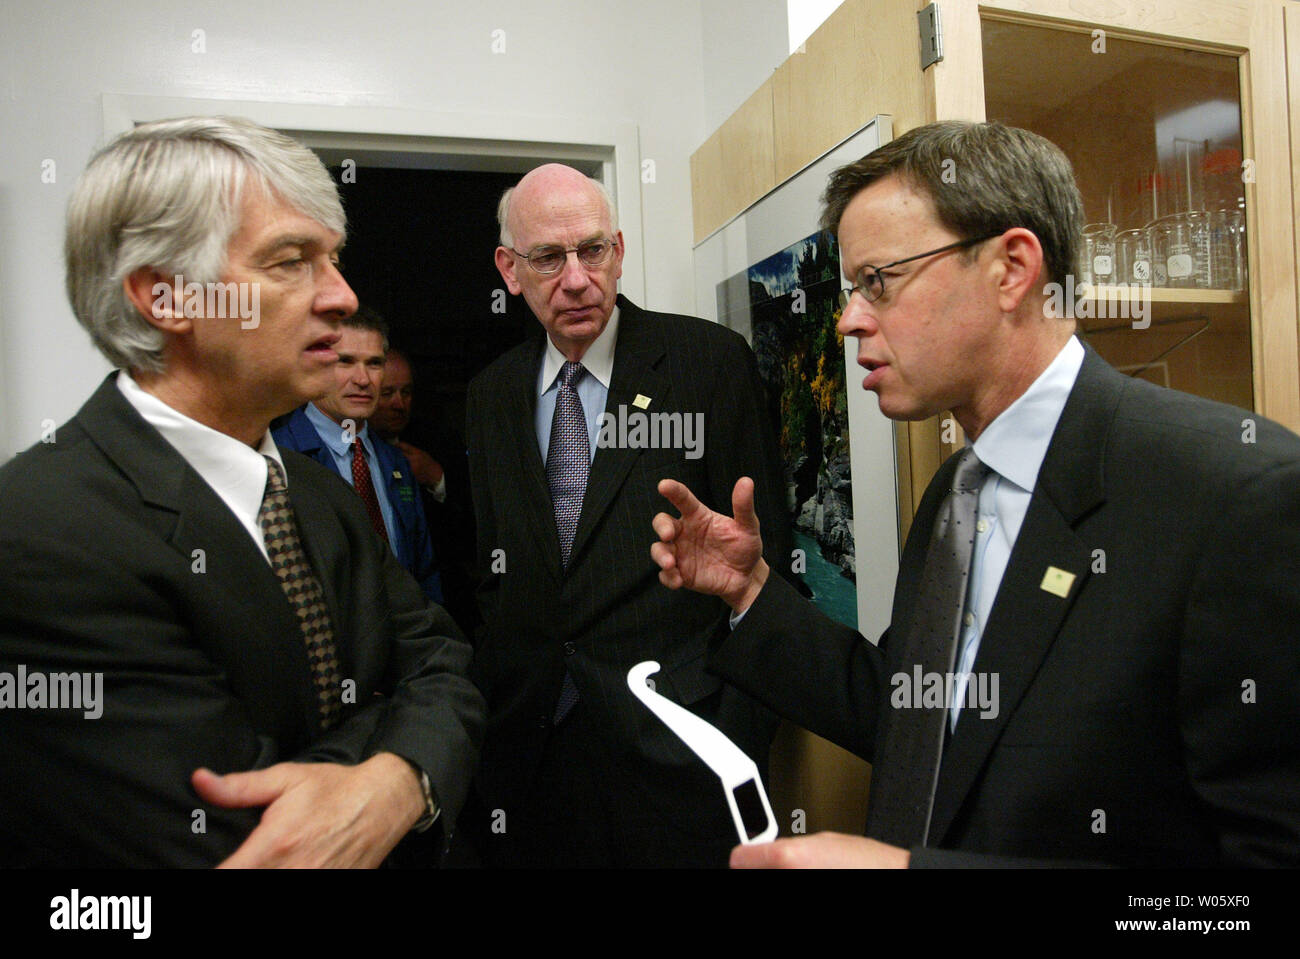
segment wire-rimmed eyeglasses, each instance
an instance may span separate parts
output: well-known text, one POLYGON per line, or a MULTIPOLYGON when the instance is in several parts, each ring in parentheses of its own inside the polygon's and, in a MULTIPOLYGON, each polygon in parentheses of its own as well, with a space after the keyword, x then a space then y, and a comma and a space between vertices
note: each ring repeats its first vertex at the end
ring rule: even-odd
POLYGON ((848 307, 852 293, 859 292, 869 302, 876 302, 884 294, 884 278, 881 272, 892 267, 930 256, 949 251, 968 247, 1000 235, 1002 231, 981 236, 958 241, 927 252, 901 259, 879 267, 865 266, 859 273, 855 285, 850 289, 842 290, 839 295, 839 305, 843 309, 848 307))
POLYGON ((569 253, 576 253, 579 261, 584 267, 595 268, 606 263, 617 245, 613 239, 603 238, 586 242, 574 248, 567 248, 556 245, 539 246, 528 253, 523 253, 511 247, 511 252, 527 261, 530 267, 537 273, 543 275, 552 275, 562 269, 569 253))

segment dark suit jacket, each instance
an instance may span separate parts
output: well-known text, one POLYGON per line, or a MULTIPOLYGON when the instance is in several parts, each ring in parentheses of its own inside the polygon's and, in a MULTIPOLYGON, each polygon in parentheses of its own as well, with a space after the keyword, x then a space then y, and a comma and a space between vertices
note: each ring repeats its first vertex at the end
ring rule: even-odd
MULTIPOLYGON (((1300 863, 1300 740, 1295 731, 1300 699, 1300 438, 1256 415, 1121 376, 1089 350, 1039 473, 1037 485, 979 647, 973 671, 999 674, 1000 706, 996 719, 965 710, 943 755, 928 848, 914 850, 913 864, 990 864, 990 855, 1154 866, 1300 863), (1049 565, 1076 575, 1064 599, 1040 587, 1049 565)), ((765 589, 711 665, 797 722, 869 759, 890 718, 890 676, 905 669, 897 654, 910 623, 930 532, 954 471, 955 456, 941 468, 924 496, 900 563, 891 626, 877 647, 798 601, 777 581, 765 589)))
MULTIPOLYGON (((764 768, 776 717, 705 670, 707 650, 726 630, 728 610, 718 599, 662 587, 649 554, 652 516, 672 508, 655 490, 661 478, 681 479, 711 507, 730 510, 731 488, 743 474, 756 479, 759 514, 773 568, 789 570, 791 543, 773 427, 764 421, 763 393, 752 352, 738 334, 698 318, 645 312, 619 296, 620 325, 606 410, 633 410, 637 394, 651 398, 647 412, 703 413, 705 431, 702 457, 688 460, 683 449, 597 448, 568 567, 562 572, 554 513, 535 432, 536 384, 544 343, 542 334, 501 357, 471 383, 468 401, 469 452, 478 535, 480 602, 485 624, 476 643, 473 675, 489 701, 488 729, 478 785, 489 809, 526 802, 567 667, 605 739, 592 747, 591 772, 613 805, 660 818, 662 861, 672 863, 675 836, 717 843, 709 859, 722 866, 736 838, 719 781, 626 687, 627 670, 644 659, 658 660, 662 670, 654 678, 658 691, 715 723, 764 768)), ((556 823, 556 842, 564 841, 565 826, 556 823)), ((574 815, 599 815, 585 808, 574 815)))
POLYGON ((427 771, 448 818, 456 816, 466 793, 482 728, 482 698, 465 676, 470 649, 444 612, 429 603, 372 529, 356 494, 332 473, 291 451, 283 454, 291 500, 307 553, 320 577, 333 617, 342 676, 356 685, 339 726, 321 735, 299 624, 274 574, 238 519, 172 446, 131 407, 110 377, 49 444, 37 444, 0 470, 0 499, 7 509, 0 531, 0 670, 102 671, 104 703, 98 720, 67 710, 0 710, 0 863, 51 866, 202 866, 215 864, 236 849, 260 819, 261 809, 227 810, 202 804, 190 787, 190 774, 201 765, 221 773, 262 768, 284 760, 358 763, 381 751, 394 752, 427 771))
MULTIPOLYGON (((384 489, 394 516, 396 531, 391 544, 400 564, 414 576, 429 599, 442 605, 443 595, 422 498, 405 455, 371 430, 368 437, 373 444, 382 475, 371 479, 384 482, 384 489)), ((272 434, 278 448, 294 450, 308 456, 335 473, 339 472, 334 458, 308 417, 305 405, 273 425, 272 434)))

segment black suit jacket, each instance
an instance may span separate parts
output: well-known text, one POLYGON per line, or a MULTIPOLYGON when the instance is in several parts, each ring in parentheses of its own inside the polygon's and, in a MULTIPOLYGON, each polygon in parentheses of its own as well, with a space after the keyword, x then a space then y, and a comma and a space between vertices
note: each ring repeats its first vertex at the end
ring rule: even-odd
POLYGON ((470 649, 442 609, 431 605, 371 528, 357 497, 338 476, 294 452, 283 452, 292 503, 306 551, 322 582, 333 619, 342 677, 356 684, 340 725, 321 735, 300 626, 274 574, 238 519, 172 446, 131 407, 110 377, 49 444, 37 444, 0 470, 0 499, 7 511, 0 532, 0 670, 103 672, 102 717, 88 720, 78 711, 0 709, 0 863, 55 866, 195 866, 215 864, 236 849, 260 819, 261 809, 227 810, 200 803, 189 777, 201 765, 220 773, 263 768, 284 760, 356 763, 384 750, 404 757, 427 772, 448 817, 455 817, 465 797, 482 729, 482 698, 466 677, 470 649))
MULTIPOLYGON (((965 709, 942 757, 928 848, 914 850, 913 864, 990 864, 992 856, 1156 866, 1300 863, 1300 739, 1294 734, 1300 703, 1300 438, 1259 416, 1121 376, 1089 350, 1039 473, 1037 485, 981 640, 973 671, 999 675, 999 712, 993 719, 965 709), (1076 576, 1065 598, 1040 587, 1049 565, 1076 576)), ((890 628, 877 647, 797 601, 778 581, 765 589, 713 662, 718 671, 796 721, 869 759, 892 717, 890 676, 912 668, 898 661, 935 517, 955 470, 955 456, 941 468, 923 498, 901 560, 890 628)))
MULTIPOLYGON (((758 511, 773 568, 789 570, 791 542, 773 430, 765 420, 762 388, 753 355, 739 334, 698 318, 644 312, 620 296, 620 321, 606 412, 634 411, 637 394, 651 399, 646 412, 703 413, 704 455, 688 459, 683 449, 597 448, 568 567, 562 571, 555 519, 535 430, 536 384, 545 341, 540 334, 500 358, 470 384, 467 421, 484 624, 476 644, 473 674, 489 701, 489 720, 478 787, 488 807, 508 810, 527 799, 567 667, 603 735, 589 763, 618 819, 648 811, 662 822, 661 862, 673 863, 674 835, 714 842, 717 865, 737 839, 718 779, 627 690, 626 673, 636 663, 652 658, 661 664, 656 690, 715 723, 764 768, 776 717, 706 670, 707 651, 725 633, 728 611, 718 599, 662 587, 649 554, 652 516, 672 507, 655 489, 661 478, 681 479, 711 507, 730 510, 731 491, 738 477, 749 474, 757 483, 758 511)), ((564 824, 555 824, 556 841, 564 841, 564 824)), ((574 815, 600 815, 585 808, 574 815)))

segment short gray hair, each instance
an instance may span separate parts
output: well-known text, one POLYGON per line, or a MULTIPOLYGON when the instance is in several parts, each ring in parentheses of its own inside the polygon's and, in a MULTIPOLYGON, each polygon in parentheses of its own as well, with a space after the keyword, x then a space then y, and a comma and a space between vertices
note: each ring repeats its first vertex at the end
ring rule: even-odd
POLYGON ((177 274, 199 283, 218 282, 225 271, 228 243, 239 227, 243 192, 250 181, 336 233, 345 233, 346 220, 335 184, 321 161, 306 147, 284 134, 238 117, 185 117, 146 123, 121 135, 93 157, 75 187, 67 211, 65 244, 66 288, 74 313, 97 347, 115 367, 163 372, 163 334, 144 319, 124 293, 123 280, 136 270, 150 266, 166 276, 177 274))
POLYGON ((1034 232, 1044 250, 1045 281, 1064 283, 1067 274, 1072 273, 1082 225, 1082 203, 1070 162, 1058 146, 1032 132, 994 122, 945 121, 916 127, 857 161, 834 171, 824 194, 821 226, 835 235, 847 206, 860 191, 877 181, 896 174, 930 200, 942 225, 966 238, 997 234, 1018 226, 1034 232))
MULTIPOLYGON (((511 187, 504 191, 499 201, 497 211, 497 220, 499 224, 499 242, 501 246, 513 248, 514 239, 508 224, 509 208, 510 201, 515 188, 511 187)), ((604 202, 610 225, 611 236, 618 233, 617 217, 612 197, 607 187, 601 181, 588 177, 588 181, 596 190, 604 202)))

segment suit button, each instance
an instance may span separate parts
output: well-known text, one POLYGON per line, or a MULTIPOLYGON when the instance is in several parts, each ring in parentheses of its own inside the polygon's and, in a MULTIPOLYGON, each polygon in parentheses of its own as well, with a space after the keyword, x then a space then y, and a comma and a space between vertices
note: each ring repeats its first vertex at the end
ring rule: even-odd
POLYGON ((571 656, 575 654, 576 648, 572 642, 565 642, 563 645, 563 650, 566 656, 571 656))
POLYGON ((539 729, 544 729, 548 728, 550 724, 549 718, 546 714, 542 713, 538 715, 537 724, 539 729))

